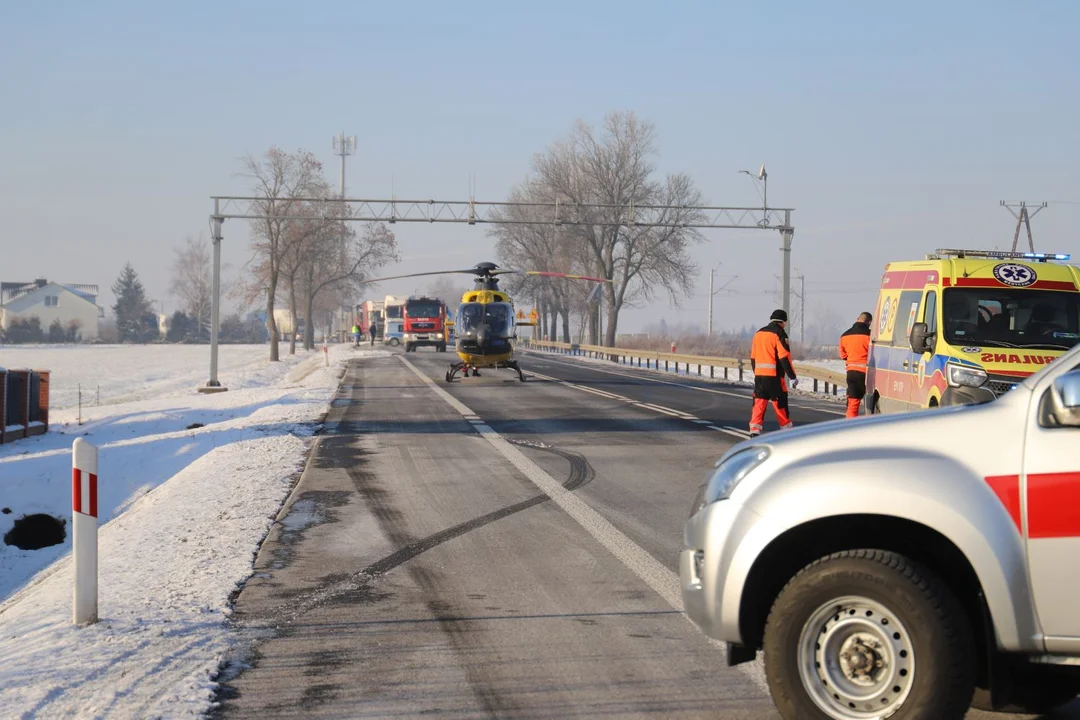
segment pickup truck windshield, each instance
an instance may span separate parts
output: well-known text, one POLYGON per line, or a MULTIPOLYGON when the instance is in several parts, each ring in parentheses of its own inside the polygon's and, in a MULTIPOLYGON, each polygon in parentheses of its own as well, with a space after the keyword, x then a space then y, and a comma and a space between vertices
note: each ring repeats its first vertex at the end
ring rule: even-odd
POLYGON ((1080 292, 1017 289, 981 288, 952 288, 944 290, 942 320, 946 340, 952 345, 1050 349, 1068 349, 1080 342, 1080 292))
POLYGON ((422 301, 418 302, 410 302, 406 304, 406 314, 411 318, 435 318, 440 316, 440 307, 438 303, 427 301, 422 301))

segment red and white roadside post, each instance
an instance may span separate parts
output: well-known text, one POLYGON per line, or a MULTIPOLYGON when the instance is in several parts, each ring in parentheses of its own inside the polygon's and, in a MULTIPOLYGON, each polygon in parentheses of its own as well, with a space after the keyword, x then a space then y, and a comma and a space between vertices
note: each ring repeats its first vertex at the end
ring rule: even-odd
POLYGON ((73 557, 74 563, 73 624, 94 624, 98 619, 98 474, 98 448, 78 437, 73 444, 72 466, 73 512, 73 557))

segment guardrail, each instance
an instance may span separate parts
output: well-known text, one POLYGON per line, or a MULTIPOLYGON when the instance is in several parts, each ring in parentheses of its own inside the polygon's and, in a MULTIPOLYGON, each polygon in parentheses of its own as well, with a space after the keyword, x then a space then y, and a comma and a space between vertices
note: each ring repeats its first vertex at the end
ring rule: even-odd
MULTIPOLYGON (((753 372, 748 359, 703 356, 666 352, 537 340, 526 340, 526 347, 569 355, 608 359, 615 363, 651 369, 670 371, 673 363, 675 374, 679 372, 680 365, 685 365, 688 375, 692 366, 697 366, 697 375, 703 377, 715 378, 720 377, 726 380, 735 379, 741 381, 753 380, 753 372), (717 370, 723 371, 719 376, 717 370)), ((796 372, 800 380, 800 387, 817 393, 837 395, 840 387, 846 387, 846 374, 830 370, 797 364, 796 372), (801 382, 805 379, 811 379, 810 388, 806 388, 801 382)))
POLYGON ((17 370, 0 368, 0 444, 47 432, 49 423, 49 371, 39 371, 24 369, 17 370))

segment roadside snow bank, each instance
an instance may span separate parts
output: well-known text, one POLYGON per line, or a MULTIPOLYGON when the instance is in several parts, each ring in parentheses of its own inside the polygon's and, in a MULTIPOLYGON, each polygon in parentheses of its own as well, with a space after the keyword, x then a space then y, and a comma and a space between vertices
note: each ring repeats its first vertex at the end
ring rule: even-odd
MULTIPOLYGON (((330 347, 328 368, 321 352, 299 356, 269 367, 264 359, 250 367, 250 386, 209 396, 193 393, 111 406, 110 414, 89 424, 4 447, 0 459, 0 505, 19 505, 19 512, 48 511, 70 520, 70 445, 76 430, 99 447, 101 511, 98 624, 80 629, 71 625, 72 570, 69 543, 42 551, 21 551, 1 545, 0 566, 6 593, 23 583, 8 578, 28 577, 43 562, 64 554, 0 606, 0 707, 11 717, 158 717, 197 716, 208 710, 215 685, 213 679, 230 641, 224 625, 231 595, 251 573, 253 557, 302 464, 316 421, 326 410, 347 359, 384 353, 340 345, 330 347), (188 429, 196 421, 205 426, 188 429)), ((10 524, 13 514, 0 516, 0 523, 10 524)))

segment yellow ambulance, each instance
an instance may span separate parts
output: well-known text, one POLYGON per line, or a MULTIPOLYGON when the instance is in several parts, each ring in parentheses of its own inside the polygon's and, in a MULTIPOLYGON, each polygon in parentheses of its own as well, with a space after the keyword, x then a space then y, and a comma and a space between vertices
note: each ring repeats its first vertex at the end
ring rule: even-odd
POLYGON ((891 413, 938 406, 978 403, 994 399, 1080 342, 1080 268, 1063 263, 1071 256, 1059 254, 941 249, 922 260, 890 263, 885 268, 872 327, 864 413, 891 413))

